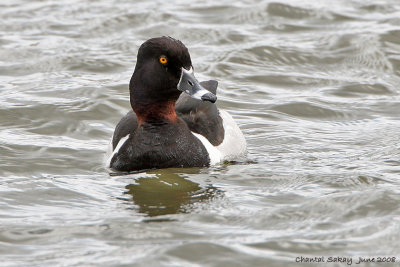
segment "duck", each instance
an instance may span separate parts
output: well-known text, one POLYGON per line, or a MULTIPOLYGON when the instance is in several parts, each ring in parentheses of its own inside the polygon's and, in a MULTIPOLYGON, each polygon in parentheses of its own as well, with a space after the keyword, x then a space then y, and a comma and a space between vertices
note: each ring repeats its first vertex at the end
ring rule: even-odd
POLYGON ((199 82, 195 77, 191 59, 188 49, 181 41, 168 36, 150 38, 139 47, 135 69, 129 83, 130 103, 132 108, 117 124, 110 143, 111 152, 107 162, 107 167, 113 171, 122 172, 135 172, 153 169, 174 168, 207 167, 227 161, 231 161, 245 156, 247 147, 244 135, 230 114, 226 111, 218 108, 216 104, 218 81, 212 80, 199 82))

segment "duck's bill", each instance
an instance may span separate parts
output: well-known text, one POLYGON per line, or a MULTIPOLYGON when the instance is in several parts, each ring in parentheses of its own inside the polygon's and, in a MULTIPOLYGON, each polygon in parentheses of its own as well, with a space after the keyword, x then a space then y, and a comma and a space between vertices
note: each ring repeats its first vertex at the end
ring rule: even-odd
POLYGON ((215 103, 217 99, 216 95, 212 93, 206 89, 202 86, 200 84, 197 80, 194 75, 193 69, 187 70, 183 67, 180 79, 177 88, 181 91, 186 93, 192 97, 199 100, 208 101, 215 103))

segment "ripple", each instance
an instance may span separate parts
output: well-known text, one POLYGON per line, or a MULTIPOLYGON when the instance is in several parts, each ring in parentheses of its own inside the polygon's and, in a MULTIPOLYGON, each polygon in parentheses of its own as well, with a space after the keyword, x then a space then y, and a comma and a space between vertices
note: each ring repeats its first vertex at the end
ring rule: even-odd
POLYGON ((302 118, 325 119, 346 119, 350 116, 348 114, 342 111, 335 110, 315 104, 305 102, 301 103, 292 103, 277 105, 272 108, 273 110, 287 114, 293 116, 302 118))
POLYGON ((334 95, 340 96, 343 97, 360 97, 360 95, 393 95, 394 93, 386 86, 382 84, 353 84, 351 85, 346 85, 336 90, 335 89, 334 95))
POLYGON ((292 19, 302 19, 312 17, 316 16, 315 11, 303 8, 291 6, 286 4, 278 3, 269 3, 267 8, 267 12, 272 15, 279 16, 292 19))

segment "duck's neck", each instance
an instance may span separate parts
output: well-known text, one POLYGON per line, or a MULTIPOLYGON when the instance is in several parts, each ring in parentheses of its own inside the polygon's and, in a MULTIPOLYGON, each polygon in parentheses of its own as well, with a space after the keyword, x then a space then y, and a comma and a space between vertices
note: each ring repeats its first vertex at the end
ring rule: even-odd
POLYGON ((153 72, 144 66, 141 67, 137 65, 131 79, 129 87, 130 91, 130 102, 133 110, 137 116, 139 125, 146 123, 163 123, 176 122, 178 119, 175 109, 175 104, 178 99, 181 92, 176 88, 176 84, 157 77, 147 77, 153 72))
POLYGON ((175 109, 175 100, 171 100, 166 102, 153 103, 144 105, 134 106, 133 109, 137 116, 139 125, 146 123, 173 123, 177 122, 178 118, 175 109))

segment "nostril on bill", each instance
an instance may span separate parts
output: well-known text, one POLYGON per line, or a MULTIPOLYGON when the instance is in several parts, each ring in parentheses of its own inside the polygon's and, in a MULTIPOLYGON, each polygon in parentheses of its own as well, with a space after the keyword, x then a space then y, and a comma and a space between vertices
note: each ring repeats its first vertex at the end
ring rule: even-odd
POLYGON ((188 83, 191 87, 192 86, 194 85, 192 81, 189 80, 188 83))

